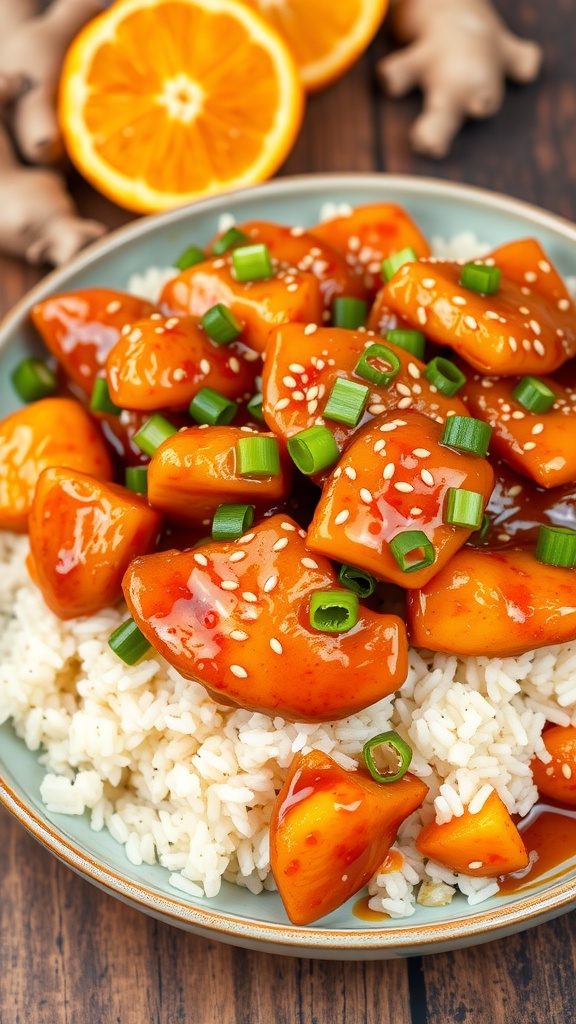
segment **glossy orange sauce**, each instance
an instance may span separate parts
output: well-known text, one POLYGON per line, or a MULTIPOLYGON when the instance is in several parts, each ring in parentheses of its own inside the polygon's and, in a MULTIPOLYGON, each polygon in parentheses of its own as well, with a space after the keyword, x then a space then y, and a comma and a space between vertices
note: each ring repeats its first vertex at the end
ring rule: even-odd
MULTIPOLYGON (((377 923, 390 919, 386 913, 372 910, 369 906, 369 902, 370 896, 363 896, 354 903, 352 908, 352 912, 355 917, 363 921, 371 923, 377 923)), ((398 851, 391 849, 388 853, 380 869, 380 873, 390 872, 398 870, 402 867, 403 857, 398 851)))

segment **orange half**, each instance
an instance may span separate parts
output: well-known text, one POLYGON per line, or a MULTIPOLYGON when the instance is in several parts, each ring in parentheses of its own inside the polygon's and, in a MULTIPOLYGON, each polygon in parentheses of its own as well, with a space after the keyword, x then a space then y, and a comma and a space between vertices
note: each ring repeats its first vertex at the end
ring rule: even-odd
POLYGON ((257 183, 272 175, 291 149, 303 116, 303 93, 294 59, 278 33, 257 13, 238 0, 118 0, 112 7, 89 23, 75 39, 65 59, 61 82, 59 108, 63 135, 71 159, 86 178, 117 203, 136 212, 152 212, 177 206, 212 194, 257 183))
POLYGON ((369 44, 383 21, 388 5, 388 0, 245 0, 251 8, 261 13, 269 23, 283 35, 296 59, 304 86, 310 92, 321 89, 342 75, 354 62, 369 44))

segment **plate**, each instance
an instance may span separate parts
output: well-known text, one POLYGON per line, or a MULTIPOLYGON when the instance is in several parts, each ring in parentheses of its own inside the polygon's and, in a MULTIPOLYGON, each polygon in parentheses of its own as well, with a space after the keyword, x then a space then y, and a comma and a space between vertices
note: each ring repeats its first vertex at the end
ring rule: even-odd
MULTIPOLYGON (((381 959, 445 951, 510 935, 576 907, 576 856, 538 881, 531 890, 506 897, 497 896, 472 909, 461 896, 444 908, 417 908, 414 916, 400 921, 366 922, 353 915, 353 899, 317 924, 300 928, 289 924, 277 893, 266 892, 256 895, 225 882, 219 895, 209 900, 184 896, 169 885, 169 872, 158 865, 134 867, 108 832, 92 832, 87 819, 49 813, 38 795, 43 769, 7 723, 0 727, 0 800, 46 848, 83 877, 127 903, 159 919, 196 933, 239 945, 272 952, 329 959, 381 959)), ((39 349, 28 319, 32 304, 60 291, 97 285, 115 287, 149 265, 168 266, 188 244, 203 244, 215 233, 221 213, 232 213, 239 221, 259 218, 306 226, 316 223, 323 203, 356 205, 374 201, 393 201, 405 206, 426 235, 447 238, 469 230, 493 245, 527 235, 536 235, 562 273, 569 275, 576 269, 576 227, 560 218, 513 199, 474 188, 428 179, 373 175, 326 175, 283 179, 261 186, 134 222, 93 245, 69 265, 47 276, 17 305, 0 328, 0 407, 4 416, 18 405, 9 385, 9 372, 24 355, 39 349)))

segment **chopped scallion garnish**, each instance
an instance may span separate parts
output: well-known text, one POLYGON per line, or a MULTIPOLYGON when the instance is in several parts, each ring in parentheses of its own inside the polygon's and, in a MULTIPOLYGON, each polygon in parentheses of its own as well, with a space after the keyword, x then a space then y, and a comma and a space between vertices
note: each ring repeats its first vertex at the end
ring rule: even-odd
POLYGON ((240 476, 247 477, 259 477, 276 476, 280 474, 280 458, 277 438, 261 434, 239 439, 236 446, 237 460, 237 471, 240 476))
POLYGON ((339 450, 332 434, 328 428, 320 425, 315 425, 300 432, 289 439, 287 443, 288 453, 299 470, 306 475, 313 475, 332 465, 339 457, 339 450))
POLYGON ((195 246, 191 246, 184 250, 173 265, 182 272, 196 265, 205 261, 207 257, 202 250, 195 246))
POLYGON ((401 365, 397 355, 385 345, 374 343, 366 348, 356 365, 354 371, 357 375, 381 388, 388 388, 400 371, 401 365), (372 362, 383 363, 389 369, 379 370, 372 362))
POLYGON ((357 594, 348 589, 340 590, 317 591, 311 594, 310 601, 310 623, 313 628, 321 632, 334 633, 347 632, 357 624, 359 616, 359 599, 357 594))
POLYGON ((232 422, 238 410, 238 404, 210 388, 205 387, 200 389, 192 400, 189 407, 189 414, 198 424, 219 425, 227 425, 232 422))
POLYGON ((416 330, 402 329, 398 329, 388 330, 385 336, 387 341, 407 351, 420 360, 424 359, 425 345, 426 338, 424 334, 416 330))
POLYGON ((230 504, 224 503, 217 507, 212 523, 212 540, 221 541, 237 539, 253 524, 255 511, 254 506, 246 504, 230 504))
POLYGON ((125 484, 128 489, 135 493, 145 495, 147 494, 147 478, 148 470, 147 466, 134 466, 132 467, 127 467, 125 473, 125 484))
POLYGON ((212 247, 212 254, 215 256, 221 256, 235 247, 246 244, 249 240, 248 236, 235 227, 231 227, 216 241, 212 247))
POLYGON ((111 635, 108 640, 109 646, 122 661, 130 666, 136 664, 152 646, 142 633, 134 620, 129 618, 118 627, 111 635))
POLYGON ((263 401, 262 394, 255 394, 247 404, 247 409, 253 418, 263 422, 264 421, 263 406, 263 401))
POLYGON ((543 563, 558 567, 572 568, 576 566, 576 531, 567 527, 541 525, 539 531, 535 554, 536 559, 543 563))
POLYGON ((466 383, 466 378, 456 365, 449 360, 442 357, 436 357, 427 364, 424 372, 426 377, 435 388, 442 394, 448 397, 455 395, 466 383))
POLYGON ((436 556, 434 546, 422 531, 415 530, 398 533, 390 542, 389 546, 392 554, 400 569, 406 573, 411 573, 428 567, 434 563, 436 556))
POLYGON ((349 426, 356 426, 362 417, 370 392, 366 386, 342 377, 337 377, 331 390, 324 412, 324 417, 328 419, 343 423, 349 426))
POLYGON ((404 264, 417 261, 418 257, 414 249, 409 246, 383 260, 382 267, 382 276, 385 281, 389 281, 394 275, 404 264))
POLYGON ((481 528, 485 499, 481 493, 461 488, 448 488, 444 521, 449 524, 474 530, 481 528))
POLYGON ((556 400, 556 396, 553 390, 543 381, 538 378, 531 376, 525 376, 519 382, 512 392, 512 397, 527 410, 533 413, 539 414, 548 412, 556 400))
POLYGON ((56 391, 57 383, 56 377, 44 361, 34 357, 28 357, 20 362, 12 372, 11 379, 14 389, 23 402, 34 402, 50 396, 56 391))
POLYGON ((443 434, 440 443, 447 446, 482 457, 486 455, 493 429, 486 423, 473 417, 452 416, 447 418, 443 434))
POLYGON ((243 283, 273 277, 273 269, 270 254, 266 245, 261 243, 235 248, 232 254, 232 263, 236 280, 243 283))
POLYGON ((340 583, 363 599, 370 597, 374 592, 376 585, 376 580, 368 573, 361 569, 351 565, 343 564, 340 569, 338 576, 340 583))
POLYGON ((501 278, 501 270, 497 267, 471 262, 463 266, 460 277, 460 284, 469 290, 484 295, 490 295, 494 294, 499 290, 501 278))
POLYGON ((242 333, 242 326, 237 320, 230 309, 220 302, 209 309, 204 315, 201 320, 201 324, 209 337, 218 344, 227 344, 236 339, 242 333))
POLYGON ((412 758, 412 749, 394 730, 374 736, 363 745, 363 757, 367 768, 375 781, 382 783, 389 783, 397 781, 405 775, 410 765, 412 758))
POLYGON ((113 402, 111 398, 107 381, 102 377, 97 377, 94 382, 90 403, 90 409, 94 412, 117 416, 123 411, 113 402))
POLYGON ((353 297, 337 296, 332 303, 332 323, 336 327, 354 330, 366 325, 368 313, 368 306, 366 301, 358 298, 353 297))
POLYGON ((133 441, 144 453, 152 457, 159 446, 169 438, 178 432, 176 428, 160 414, 155 414, 148 419, 134 436, 133 441))

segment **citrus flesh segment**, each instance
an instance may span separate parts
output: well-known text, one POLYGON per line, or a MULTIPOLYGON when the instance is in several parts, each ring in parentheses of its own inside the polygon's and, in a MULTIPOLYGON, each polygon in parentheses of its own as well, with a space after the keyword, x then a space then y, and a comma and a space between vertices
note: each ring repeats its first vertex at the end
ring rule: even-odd
POLYGON ((293 0, 246 0, 249 6, 263 15, 270 24, 282 34, 295 57, 299 68, 302 81, 307 91, 315 91, 327 85, 345 72, 371 42, 384 18, 389 0, 293 0))
POLYGON ((141 212, 165 209, 215 193, 253 184, 271 175, 286 156, 298 132, 303 110, 302 92, 294 62, 283 40, 260 16, 238 0, 117 0, 113 7, 95 19, 78 35, 66 57, 61 83, 60 114, 66 146, 77 168, 100 190, 125 207, 141 212))

